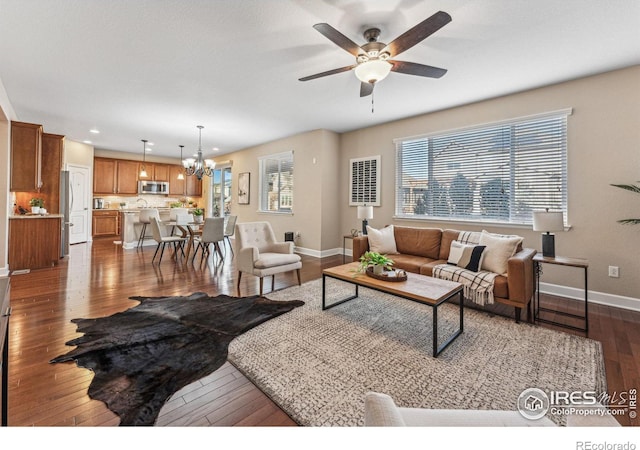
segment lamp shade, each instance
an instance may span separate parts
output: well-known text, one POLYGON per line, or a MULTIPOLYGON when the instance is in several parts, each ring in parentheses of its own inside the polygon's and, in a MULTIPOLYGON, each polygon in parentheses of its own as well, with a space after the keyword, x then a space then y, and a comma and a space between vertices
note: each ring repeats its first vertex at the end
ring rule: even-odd
POLYGON ((368 220, 373 218, 373 207, 371 206, 358 206, 357 209, 357 213, 358 219, 364 219, 368 220))
POLYGON ((390 73, 392 66, 390 63, 385 61, 376 59, 377 60, 372 60, 359 64, 355 69, 355 76, 361 81, 367 83, 375 83, 382 80, 390 73))
POLYGON ((563 231, 564 227, 563 212, 535 211, 533 213, 533 230, 536 231, 550 232, 555 231, 563 231))

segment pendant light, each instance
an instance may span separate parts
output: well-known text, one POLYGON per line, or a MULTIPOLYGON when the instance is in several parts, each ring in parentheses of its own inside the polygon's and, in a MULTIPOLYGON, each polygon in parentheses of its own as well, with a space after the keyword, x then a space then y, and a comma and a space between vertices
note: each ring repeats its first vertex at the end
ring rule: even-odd
MULTIPOLYGON (((185 179, 183 171, 180 171, 178 174, 177 179, 179 180, 183 180, 185 179)), ((179 145, 180 149, 180 160, 183 161, 183 149, 184 145, 179 145)))
POLYGON ((146 142, 148 141, 144 139, 142 140, 143 144, 143 161, 139 175, 140 178, 147 178, 148 176, 146 170, 146 142))

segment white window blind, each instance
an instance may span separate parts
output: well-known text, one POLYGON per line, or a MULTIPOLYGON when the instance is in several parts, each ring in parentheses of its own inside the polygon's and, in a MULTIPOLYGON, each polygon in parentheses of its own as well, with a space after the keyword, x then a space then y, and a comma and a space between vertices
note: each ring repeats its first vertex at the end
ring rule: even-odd
POLYGON ((532 210, 567 211, 567 118, 568 110, 496 124, 491 124, 414 138, 396 139, 396 216, 400 217, 445 219, 450 220, 500 222, 519 224, 532 224, 532 210))
POLYGON ((359 205, 380 206, 380 156, 372 156, 374 157, 356 158, 350 160, 350 181, 349 202, 350 206, 359 205))
POLYGON ((293 152, 286 152, 279 154, 264 157, 259 159, 260 171, 260 209, 264 212, 292 212, 293 202, 293 179, 294 159, 293 152))

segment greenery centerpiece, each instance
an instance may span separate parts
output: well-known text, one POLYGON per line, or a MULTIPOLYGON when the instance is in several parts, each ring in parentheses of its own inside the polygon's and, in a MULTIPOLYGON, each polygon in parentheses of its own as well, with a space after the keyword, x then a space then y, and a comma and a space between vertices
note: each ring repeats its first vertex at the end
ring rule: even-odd
MULTIPOLYGON (((640 193, 640 186, 635 185, 623 184, 612 184, 612 186, 627 190, 632 192, 639 193, 640 193)), ((640 224, 640 218, 636 218, 634 219, 622 219, 617 221, 618 223, 625 224, 633 224, 635 225, 640 224)))
POLYGON ((370 266, 374 273, 379 275, 385 270, 390 270, 394 262, 394 261, 386 256, 376 252, 367 251, 360 258, 360 263, 358 271, 364 273, 370 266))
POLYGON ((30 205, 32 209, 32 213, 36 214, 39 213, 41 208, 44 208, 44 201, 42 198, 38 198, 34 197, 29 202, 30 205))
POLYGON ((192 212, 195 221, 198 222, 202 222, 203 220, 203 218, 204 210, 200 208, 195 208, 192 212))

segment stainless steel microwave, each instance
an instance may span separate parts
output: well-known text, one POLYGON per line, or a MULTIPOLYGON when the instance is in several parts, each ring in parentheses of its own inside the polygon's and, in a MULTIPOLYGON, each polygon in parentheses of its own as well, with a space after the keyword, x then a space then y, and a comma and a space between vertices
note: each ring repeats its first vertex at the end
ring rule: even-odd
POLYGON ((169 194, 169 183, 160 181, 138 181, 138 194, 169 194))

